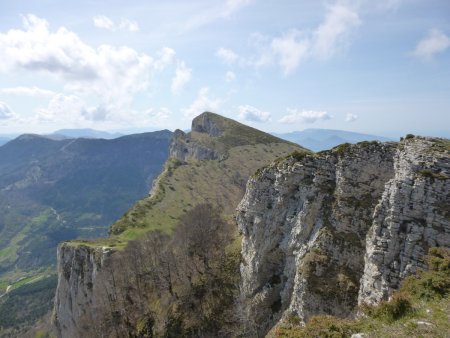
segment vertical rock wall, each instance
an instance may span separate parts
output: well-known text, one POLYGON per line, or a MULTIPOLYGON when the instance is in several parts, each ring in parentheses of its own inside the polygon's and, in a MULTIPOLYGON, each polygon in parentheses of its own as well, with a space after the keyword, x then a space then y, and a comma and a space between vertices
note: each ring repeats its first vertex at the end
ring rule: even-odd
POLYGON ((398 145, 388 143, 366 142, 355 145, 342 145, 330 151, 295 159, 288 159, 261 171, 249 181, 246 194, 238 208, 237 220, 243 236, 241 274, 244 311, 255 336, 262 336, 279 321, 289 316, 297 316, 302 322, 317 314, 328 314, 343 317, 354 315, 358 302, 372 303, 385 299, 404 277, 423 265, 423 257, 429 246, 449 246, 449 150, 439 144, 439 140, 416 138, 406 140, 398 145))

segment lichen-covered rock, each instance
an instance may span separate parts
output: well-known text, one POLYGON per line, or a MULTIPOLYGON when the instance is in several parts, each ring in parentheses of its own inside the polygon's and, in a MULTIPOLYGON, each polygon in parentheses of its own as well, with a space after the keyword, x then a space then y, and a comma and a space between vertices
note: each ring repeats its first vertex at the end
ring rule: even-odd
POLYGON ((244 301, 244 312, 255 336, 262 336, 277 322, 296 315, 302 322, 317 314, 328 314, 344 317, 353 315, 359 301, 365 301, 367 296, 378 300, 387 297, 391 289, 397 288, 400 280, 419 266, 428 245, 448 245, 448 207, 449 203, 448 168, 448 151, 443 148, 429 150, 438 140, 416 138, 403 141, 399 146, 389 143, 365 142, 355 145, 341 145, 330 151, 295 159, 288 159, 263 170, 249 181, 246 193, 238 208, 237 219, 243 238, 242 250, 243 262, 241 266, 242 281, 241 290, 244 301), (407 222, 403 243, 391 231, 397 233, 403 221, 407 222), (396 223, 393 230, 387 225, 396 223), (409 190, 401 187, 410 186, 409 190))

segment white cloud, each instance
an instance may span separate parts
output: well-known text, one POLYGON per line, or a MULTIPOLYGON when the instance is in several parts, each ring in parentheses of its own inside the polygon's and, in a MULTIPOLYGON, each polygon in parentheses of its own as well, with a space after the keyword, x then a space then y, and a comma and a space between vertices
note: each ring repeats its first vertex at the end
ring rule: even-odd
POLYGON ((235 80, 236 76, 234 72, 231 71, 227 71, 226 76, 225 74, 225 79, 227 83, 229 83, 235 80))
POLYGON ((267 122, 271 120, 271 115, 269 112, 265 112, 258 109, 257 108, 250 105, 242 105, 238 107, 239 114, 238 112, 238 119, 249 122, 257 122, 261 123, 263 122, 267 122))
POLYGON ((140 29, 138 24, 136 21, 127 19, 122 19, 119 24, 119 29, 128 30, 126 31, 133 32, 138 32, 140 29))
POLYGON ((347 44, 347 39, 352 30, 360 25, 361 21, 357 12, 350 7, 337 3, 328 8, 324 22, 320 25, 314 33, 312 38, 313 42, 313 51, 315 55, 321 58, 328 58, 334 55, 339 48, 341 48, 347 44))
POLYGON ((323 120, 328 120, 334 117, 326 112, 320 111, 311 111, 292 109, 288 109, 288 114, 282 117, 279 122, 288 124, 297 122, 308 123, 308 124, 323 120))
POLYGON ((431 59, 435 54, 443 52, 450 47, 450 38, 438 29, 433 29, 429 31, 427 36, 418 43, 414 52, 412 53, 416 56, 423 59, 431 59))
POLYGON ((1 102, 0 100, 0 120, 8 120, 16 116, 13 110, 4 102, 1 102))
POLYGON ((52 90, 43 89, 35 86, 31 87, 19 86, 18 87, 4 88, 0 90, 0 92, 7 94, 16 95, 26 96, 39 97, 50 97, 56 94, 52 90))
POLYGON ((0 33, 0 72, 12 72, 18 70, 24 70, 28 72, 41 72, 56 76, 64 80, 66 84, 66 90, 71 90, 81 94, 90 94, 100 98, 104 106, 114 105, 119 108, 129 104, 134 93, 148 89, 151 72, 157 69, 157 63, 148 55, 127 47, 116 47, 108 45, 101 45, 95 48, 85 43, 74 33, 62 27, 54 31, 50 31, 48 22, 33 15, 28 15, 23 18, 25 30, 10 30, 5 33, 0 33))
POLYGON ((231 64, 238 60, 239 56, 233 51, 231 49, 227 49, 222 47, 217 50, 216 55, 221 61, 227 64, 231 64))
POLYGON ((111 18, 110 18, 104 15, 99 15, 94 17, 93 16, 93 20, 94 26, 112 31, 121 30, 123 30, 131 32, 138 32, 139 30, 139 26, 137 22, 133 20, 125 19, 121 19, 117 25, 111 18))
POLYGON ((150 108, 144 112, 144 117, 146 126, 147 125, 156 126, 160 126, 164 125, 166 120, 172 115, 172 113, 170 109, 165 107, 160 107, 162 108, 156 109, 150 108))
POLYGON ((154 68, 157 70, 161 71, 165 69, 168 65, 172 64, 176 53, 173 49, 167 47, 163 47, 162 50, 157 53, 157 57, 158 57, 154 62, 154 68))
POLYGON ((217 112, 221 104, 221 100, 208 97, 209 88, 205 87, 200 89, 198 93, 196 98, 191 105, 183 110, 185 116, 191 118, 192 118, 206 111, 217 112))
POLYGON ((350 113, 347 113, 346 116, 345 120, 348 122, 352 122, 358 119, 358 115, 350 113))
POLYGON ((186 84, 191 80, 192 74, 192 69, 186 67, 184 62, 180 60, 177 64, 177 68, 176 69, 174 78, 173 78, 171 86, 171 90, 173 94, 179 94, 183 89, 186 84))
MULTIPOLYGON (((324 19, 322 23, 314 29, 306 30, 291 29, 279 36, 271 37, 264 36, 260 34, 251 34, 251 41, 258 55, 247 58, 240 58, 242 64, 258 67, 267 66, 275 63, 279 65, 285 75, 291 74, 298 69, 301 64, 312 59, 326 59, 331 57, 341 50, 348 46, 352 32, 362 23, 357 10, 360 6, 353 4, 353 2, 362 2, 366 0, 350 1, 336 1, 336 3, 327 7, 324 19)), ((220 50, 222 55, 222 59, 225 60, 225 51, 220 50)), ((230 53, 230 60, 234 61, 230 53)))
POLYGON ((99 15, 92 18, 95 26, 99 28, 102 28, 107 29, 113 31, 115 28, 114 22, 109 18, 103 15, 99 15))
POLYGON ((296 30, 292 30, 282 37, 279 37, 272 40, 271 47, 275 54, 278 58, 278 63, 282 68, 285 75, 292 73, 299 65, 299 64, 309 56, 310 42, 306 39, 301 37, 301 33, 296 30))

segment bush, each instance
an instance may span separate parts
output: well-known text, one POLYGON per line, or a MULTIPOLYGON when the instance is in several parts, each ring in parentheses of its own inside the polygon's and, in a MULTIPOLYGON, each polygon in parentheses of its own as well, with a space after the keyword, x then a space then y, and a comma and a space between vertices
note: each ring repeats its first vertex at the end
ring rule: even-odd
POLYGON ((431 248, 425 258, 429 268, 429 271, 420 271, 417 275, 406 278, 402 284, 402 291, 420 299, 427 300, 436 299, 440 299, 450 294, 450 249, 446 248, 431 248))
POLYGON ((382 301, 379 305, 375 306, 364 306, 362 310, 369 316, 373 318, 379 319, 388 322, 392 322, 411 314, 414 312, 411 302, 409 298, 406 294, 401 293, 397 293, 388 301, 382 301))
POLYGON ((356 331, 353 326, 351 321, 326 315, 312 316, 305 327, 293 327, 289 328, 281 327, 277 329, 275 335, 278 337, 288 338, 313 337, 342 338, 350 337, 356 331))

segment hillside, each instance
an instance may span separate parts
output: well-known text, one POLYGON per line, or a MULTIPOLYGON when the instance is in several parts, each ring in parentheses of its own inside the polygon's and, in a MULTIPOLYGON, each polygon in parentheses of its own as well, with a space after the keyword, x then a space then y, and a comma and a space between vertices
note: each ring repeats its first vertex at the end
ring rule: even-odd
POLYGON ((236 226, 232 221, 236 206, 244 194, 247 180, 257 169, 270 163, 277 158, 296 151, 309 152, 296 145, 212 113, 204 113, 193 120, 191 133, 186 134, 178 129, 170 145, 171 156, 153 188, 151 196, 141 200, 113 225, 109 239, 93 241, 72 241, 62 244, 59 249, 58 286, 55 305, 57 331, 59 336, 97 336, 101 331, 113 337, 134 334, 146 327, 148 321, 154 321, 152 325, 160 333, 179 330, 170 325, 180 325, 185 330, 210 330, 224 324, 215 322, 228 311, 236 289, 239 244, 236 226), (190 295, 194 288, 202 295, 198 301, 211 309, 205 312, 197 305, 202 313, 186 319, 187 307, 191 306, 190 295), (191 240, 202 246, 212 243, 211 247, 201 249, 211 252, 199 261, 197 255, 181 255, 191 240), (228 279, 229 287, 222 286, 223 299, 215 301, 209 292, 216 292, 217 281, 228 279), (109 296, 115 299, 111 306, 120 316, 113 325, 109 325, 112 313, 104 305, 109 296), (204 226, 192 237, 188 234, 196 228, 195 223, 204 217, 215 222, 203 222, 204 226), (208 277, 214 270, 215 282, 208 277), (219 226, 209 232, 206 226, 219 226), (168 320, 168 316, 175 319, 173 324, 168 320), (216 260, 225 260, 220 265, 216 260), (206 312, 214 314, 206 317, 206 312), (207 240, 202 238, 209 233, 207 240), (96 327, 90 327, 95 321, 96 327), (192 269, 185 269, 193 264, 192 269))
POLYGON ((151 196, 140 201, 111 227, 111 234, 116 235, 121 234, 120 238, 134 238, 141 230, 145 231, 157 229, 168 230, 172 229, 181 215, 196 205, 205 202, 220 206, 224 214, 231 216, 244 193, 247 180, 257 169, 269 163, 278 157, 282 157, 296 150, 307 151, 298 146, 237 122, 212 113, 205 113, 193 119, 191 132, 187 134, 179 130, 176 131, 170 147, 171 160, 166 163, 165 171, 159 178, 152 191, 151 196))
MULTIPOLYGON (((0 315, 5 310, 5 306, 14 300, 14 291, 22 286, 39 282, 51 277, 52 282, 45 284, 55 288, 56 247, 60 241, 78 238, 93 238, 106 235, 111 223, 125 213, 128 208, 140 198, 146 196, 153 180, 161 171, 168 154, 168 147, 172 133, 168 131, 151 133, 131 135, 112 140, 92 139, 72 139, 54 140, 45 136, 33 135, 23 135, 0 147, 0 294, 11 291, 0 299, 0 315)), ((3 322, 4 318, 0 318, 0 326, 11 325, 11 321, 3 322)), ((37 292, 35 300, 45 296, 37 292)), ((45 304, 47 312, 48 304, 41 298, 41 304, 45 304)), ((49 302, 54 292, 50 292, 49 302)), ((24 314, 22 318, 31 318, 24 314)))

